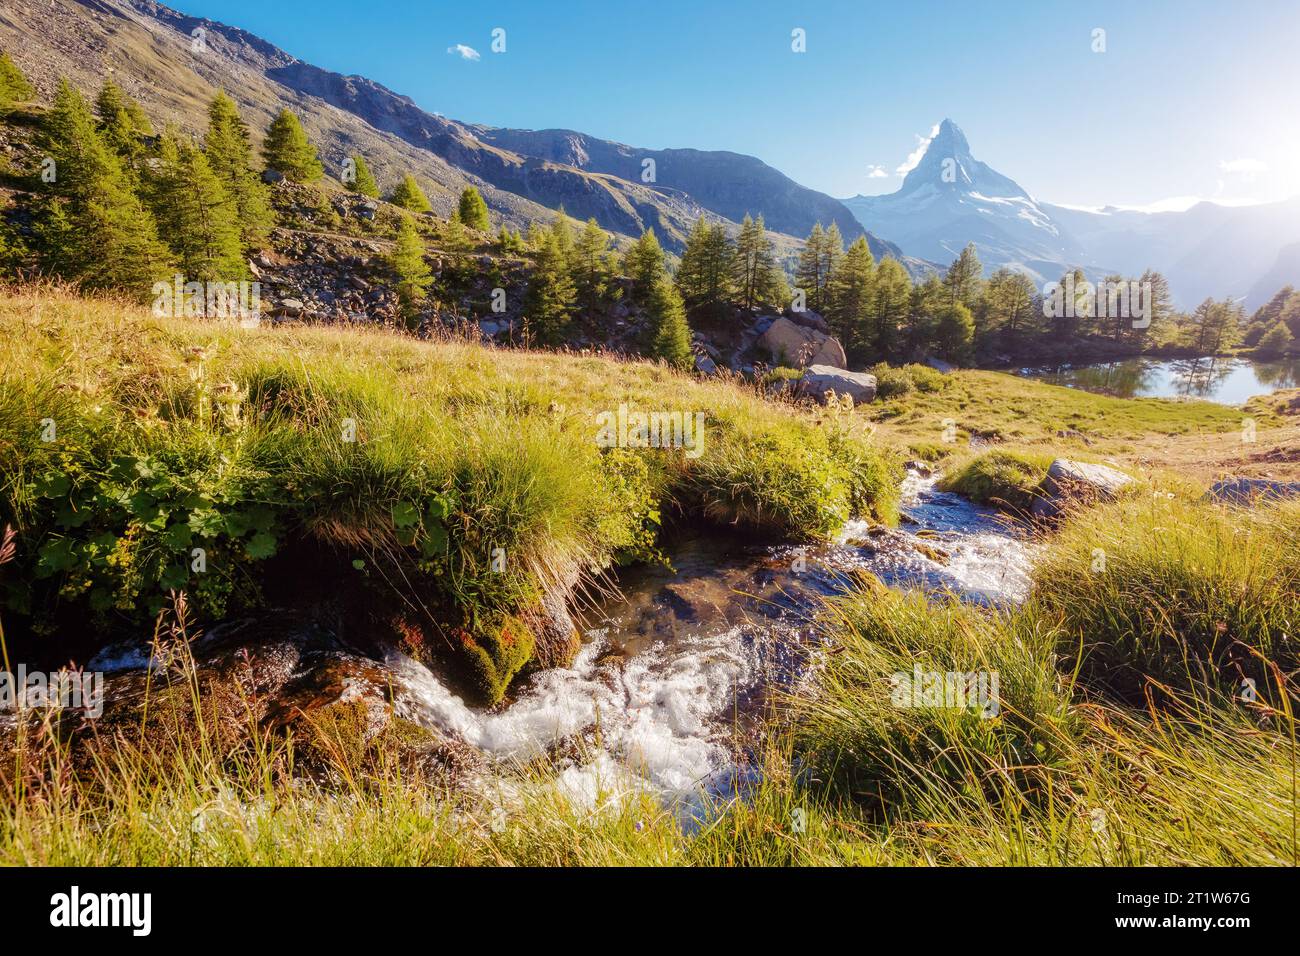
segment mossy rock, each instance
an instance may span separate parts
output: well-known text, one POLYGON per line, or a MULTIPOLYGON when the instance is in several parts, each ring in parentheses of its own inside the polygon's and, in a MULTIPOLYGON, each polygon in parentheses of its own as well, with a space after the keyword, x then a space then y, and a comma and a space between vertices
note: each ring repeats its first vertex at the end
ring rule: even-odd
POLYGON ((516 617, 507 617, 500 624, 488 628, 476 635, 462 630, 460 634, 461 647, 465 654, 471 691, 487 704, 500 703, 511 682, 533 658, 535 647, 535 638, 527 626, 516 617))

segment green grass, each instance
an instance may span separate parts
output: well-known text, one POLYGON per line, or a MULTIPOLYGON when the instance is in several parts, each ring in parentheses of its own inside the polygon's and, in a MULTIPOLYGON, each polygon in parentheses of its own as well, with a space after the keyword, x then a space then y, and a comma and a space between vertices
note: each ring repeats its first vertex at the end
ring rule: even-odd
POLYGON ((1028 512, 1038 494, 1038 489, 1055 457, 1055 453, 1030 449, 1008 449, 998 448, 974 455, 940 479, 939 486, 942 490, 959 493, 978 503, 995 505, 1022 512, 1028 512))
POLYGON ((1208 503, 1161 491, 1088 510, 1075 517, 1051 541, 1036 570, 1033 603, 1040 612, 1061 620, 1063 651, 1080 659, 1081 678, 1120 699, 1140 703, 1158 688, 1171 688, 1215 701, 1239 695, 1244 679, 1254 680, 1260 698, 1270 698, 1278 679, 1276 671, 1293 672, 1300 658, 1297 630, 1300 618, 1300 502, 1287 502, 1259 508, 1239 508, 1208 503))
POLYGON ((934 608, 867 582, 829 611, 837 643, 815 692, 774 725, 756 760, 761 776, 742 799, 713 802, 702 825, 690 825, 648 795, 606 792, 593 803, 572 800, 559 785, 561 766, 543 759, 502 771, 498 784, 459 786, 428 758, 439 744, 428 732, 392 720, 378 735, 364 736, 350 704, 314 711, 284 734, 266 734, 246 696, 219 701, 185 680, 154 688, 148 718, 69 741, 50 726, 24 724, 0 769, 0 865, 663 865, 1296 865, 1296 739, 1290 713, 1265 706, 1170 707, 1148 713, 1092 702, 1072 680, 1068 658, 1053 657, 1053 622, 1036 611, 991 615, 945 602, 934 608), (897 708, 890 700, 890 675, 917 664, 929 669, 998 669, 1003 707, 994 718, 943 707, 897 708))
POLYGON ((798 750, 823 801, 843 818, 855 808, 876 839, 889 841, 889 859, 943 864, 1296 865, 1297 803, 1294 647, 1280 636, 1296 619, 1295 545, 1300 510, 1288 505, 1252 516, 1205 503, 1161 497, 1155 505, 1130 500, 1075 517, 1034 574, 1034 599, 1022 608, 995 612, 889 592, 870 581, 829 609, 835 647, 811 696, 792 702, 798 750), (915 670, 938 672, 998 671, 1003 706, 991 719, 968 707, 897 705, 895 676, 915 670), (1230 636, 1250 650, 1230 656, 1258 676, 1258 693, 1244 700, 1222 667, 1230 636), (1107 569, 1099 575, 1091 565, 1093 543, 1107 545, 1107 569), (1157 694, 1115 694, 1140 687, 1157 694))
MULTIPOLYGON (((1117 502, 1073 514, 1048 541, 1025 607, 994 611, 889 591, 869 578, 825 609, 829 648, 808 691, 773 713, 755 757, 760 777, 741 799, 716 803, 702 826, 687 826, 650 796, 607 796, 593 807, 567 798, 560 786, 565 765, 545 758, 502 770, 498 786, 475 787, 449 773, 446 740, 392 717, 378 734, 366 734, 349 705, 331 705, 269 732, 244 692, 213 693, 181 679, 153 687, 147 712, 70 739, 51 724, 20 723, 0 744, 0 865, 1297 865, 1297 753, 1294 721, 1300 508, 1294 502, 1243 510, 1200 501, 1194 489, 1159 484, 1117 502), (893 675, 923 672, 998 673, 997 713, 925 703, 900 707, 893 675), (1256 679, 1254 700, 1241 698, 1241 677, 1256 679)), ((673 512, 790 535, 827 533, 855 509, 892 514, 898 473, 857 426, 867 411, 783 409, 732 383, 700 382, 654 365, 421 343, 380 334, 300 328, 248 331, 152 319, 117 307, 48 293, 0 298, 0 471, 6 514, 22 531, 16 563, 5 566, 9 605, 53 587, 64 601, 151 595, 185 533, 211 545, 209 579, 185 582, 198 604, 255 600, 260 569, 312 547, 333 555, 365 588, 403 572, 403 593, 466 612, 455 632, 488 691, 520 664, 525 640, 514 630, 540 590, 595 564, 651 554, 659 528, 673 512), (647 409, 703 409, 711 417, 701 457, 593 448, 592 414, 625 402, 647 409), (504 541, 510 573, 492 574, 484 551, 504 541), (58 441, 40 442, 41 418, 56 421, 58 441), (358 442, 341 440, 340 418, 356 421, 358 442), (221 403, 243 395, 238 415, 221 403)), ((960 373, 942 394, 912 389, 895 418, 964 400, 964 423, 981 429, 1023 389, 1026 443, 968 463, 991 488, 1023 489, 1044 464, 1037 452, 1061 426, 1031 407, 1041 385, 997 376, 980 397, 982 373, 960 373)), ((1144 420, 1169 428, 1235 429, 1241 411, 1104 399, 1095 454, 1144 420)), ((896 436, 922 450, 932 439, 904 428, 896 436)), ((1059 389, 1086 411, 1095 396, 1059 389)))
POLYGON ((956 441, 939 446, 954 452, 966 447, 971 437, 1022 446, 1045 445, 1060 451, 1085 451, 1104 456, 1132 452, 1135 445, 1156 436, 1173 437, 1239 432, 1243 410, 1204 401, 1176 401, 1161 399, 1121 399, 1057 386, 999 372, 960 370, 945 375, 924 369, 947 384, 944 388, 907 390, 896 397, 884 395, 865 412, 891 438, 900 443, 933 447, 949 428, 956 441))
POLYGON ((494 701, 532 656, 528 635, 502 639, 508 621, 531 614, 545 593, 568 593, 579 580, 618 562, 652 557, 660 529, 672 520, 709 520, 787 538, 825 538, 858 512, 892 521, 897 497, 896 465, 851 417, 779 406, 734 382, 703 382, 652 363, 494 350, 462 342, 424 343, 383 332, 327 328, 258 328, 154 318, 142 310, 40 288, 0 294, 0 521, 18 529, 18 556, 1 595, 12 626, 48 627, 58 613, 95 621, 104 634, 147 627, 172 590, 184 589, 207 622, 259 605, 269 581, 323 575, 328 591, 373 593, 373 606, 409 606, 424 628, 458 637, 477 696, 494 701), (632 410, 705 415, 702 449, 602 448, 595 417, 625 404, 632 410), (203 549, 207 568, 193 569, 195 548, 203 549))

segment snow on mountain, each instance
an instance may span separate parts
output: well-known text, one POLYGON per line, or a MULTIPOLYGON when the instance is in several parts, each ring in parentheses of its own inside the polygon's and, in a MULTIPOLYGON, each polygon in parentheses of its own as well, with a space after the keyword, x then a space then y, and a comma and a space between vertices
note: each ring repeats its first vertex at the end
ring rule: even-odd
POLYGON ((1078 267, 1094 277, 1113 272, 1136 276, 1149 267, 1165 273, 1179 306, 1191 307, 1207 296, 1245 297, 1249 308, 1272 293, 1261 289, 1279 278, 1300 285, 1295 256, 1281 255, 1283 248, 1300 241, 1300 199, 1257 206, 1230 206, 1207 202, 1175 202, 1140 208, 1082 208, 1039 202, 1013 180, 974 158, 963 131, 946 118, 911 158, 914 162, 898 192, 879 196, 857 196, 843 201, 864 227, 895 242, 906 254, 947 264, 973 241, 987 272, 1005 265, 1026 272, 1040 284, 1057 279, 1065 270, 1078 267))

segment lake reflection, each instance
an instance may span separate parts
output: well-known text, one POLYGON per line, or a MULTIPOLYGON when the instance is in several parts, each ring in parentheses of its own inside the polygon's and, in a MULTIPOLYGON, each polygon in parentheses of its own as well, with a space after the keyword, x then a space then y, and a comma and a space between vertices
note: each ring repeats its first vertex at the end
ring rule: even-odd
POLYGON ((1092 365, 1020 370, 1020 374, 1055 384, 1121 397, 1187 397, 1205 399, 1226 404, 1239 404, 1254 396, 1300 385, 1300 359, 1269 362, 1207 357, 1176 360, 1141 358, 1092 365))

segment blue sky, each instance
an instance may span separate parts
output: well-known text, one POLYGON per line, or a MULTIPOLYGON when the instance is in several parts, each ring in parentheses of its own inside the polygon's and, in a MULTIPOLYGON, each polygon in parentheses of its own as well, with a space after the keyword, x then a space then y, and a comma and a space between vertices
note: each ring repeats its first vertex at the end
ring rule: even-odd
POLYGON ((416 0, 171 0, 181 10, 246 28, 319 67, 372 77, 427 109, 464 121, 525 128, 564 127, 641 146, 725 149, 756 155, 802 183, 836 196, 894 191, 900 182, 896 170, 934 124, 947 115, 966 131, 974 154, 1046 201, 1085 205, 1144 205, 1189 195, 1235 202, 1279 199, 1300 193, 1300 4, 1293 0, 1156 0, 1076 3, 1038 2, 716 2, 420 2, 416 0), (492 53, 492 30, 505 29, 505 53, 492 53), (805 30, 806 53, 791 51, 793 29, 805 30), (1105 52, 1094 52, 1096 29, 1105 30, 1105 52))

